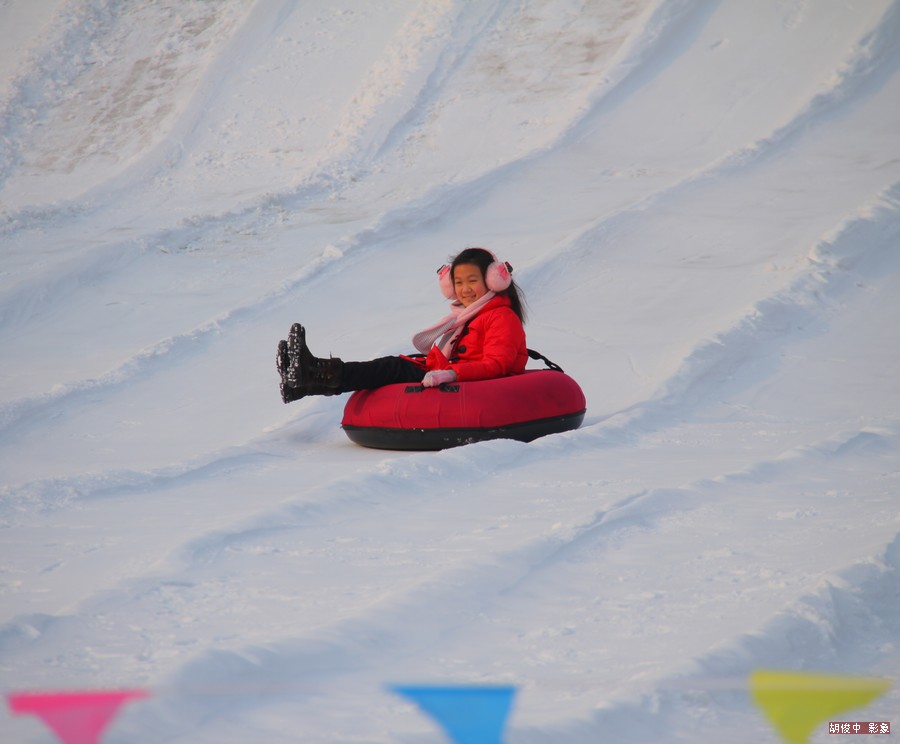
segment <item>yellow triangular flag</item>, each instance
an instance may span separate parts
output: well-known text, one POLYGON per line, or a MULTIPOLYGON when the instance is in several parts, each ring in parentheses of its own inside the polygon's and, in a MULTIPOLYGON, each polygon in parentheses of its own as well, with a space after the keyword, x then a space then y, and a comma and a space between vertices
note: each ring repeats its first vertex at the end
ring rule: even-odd
POLYGON ((804 673, 767 670, 756 670, 750 676, 750 690, 754 700, 787 743, 794 744, 806 744, 810 735, 819 724, 847 710, 863 706, 878 697, 890 688, 890 681, 877 678, 804 673))

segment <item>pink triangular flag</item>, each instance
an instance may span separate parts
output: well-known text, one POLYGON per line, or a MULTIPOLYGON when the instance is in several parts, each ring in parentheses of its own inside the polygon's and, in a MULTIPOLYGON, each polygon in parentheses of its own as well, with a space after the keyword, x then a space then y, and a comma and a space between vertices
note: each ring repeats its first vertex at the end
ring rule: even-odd
POLYGON ((33 714, 42 719, 56 734, 63 744, 99 744, 101 735, 123 704, 131 700, 149 697, 149 692, 142 690, 125 691, 16 693, 8 696, 9 708, 16 714, 33 714))

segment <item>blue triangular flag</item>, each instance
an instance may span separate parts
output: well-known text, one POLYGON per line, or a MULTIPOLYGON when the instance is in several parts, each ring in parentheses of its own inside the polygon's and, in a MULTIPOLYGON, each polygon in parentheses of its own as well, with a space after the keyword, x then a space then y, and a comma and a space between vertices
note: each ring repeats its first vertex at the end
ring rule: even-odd
POLYGON ((455 744, 502 744, 502 735, 512 704, 516 688, 501 686, 454 686, 450 687, 420 686, 393 686, 392 691, 406 697, 414 702, 440 724, 455 744))

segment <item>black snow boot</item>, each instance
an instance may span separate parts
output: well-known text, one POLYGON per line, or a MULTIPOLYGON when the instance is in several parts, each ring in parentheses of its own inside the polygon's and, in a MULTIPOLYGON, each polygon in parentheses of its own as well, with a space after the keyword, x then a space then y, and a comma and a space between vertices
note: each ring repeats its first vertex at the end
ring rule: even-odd
POLYGON ((281 379, 281 396, 285 403, 300 399, 308 395, 336 395, 340 393, 341 381, 343 370, 343 362, 338 358, 318 359, 306 347, 305 330, 302 325, 295 323, 292 327, 287 341, 280 341, 277 348, 276 363, 281 379))

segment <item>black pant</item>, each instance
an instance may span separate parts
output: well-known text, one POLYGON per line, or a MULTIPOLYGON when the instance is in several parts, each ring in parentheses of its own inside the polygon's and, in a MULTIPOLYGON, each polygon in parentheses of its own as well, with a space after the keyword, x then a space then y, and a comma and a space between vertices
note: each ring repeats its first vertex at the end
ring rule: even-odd
POLYGON ((340 392, 347 392, 364 389, 371 389, 390 384, 401 383, 419 383, 423 380, 426 371, 414 362, 397 356, 388 356, 364 362, 343 362, 340 392))

